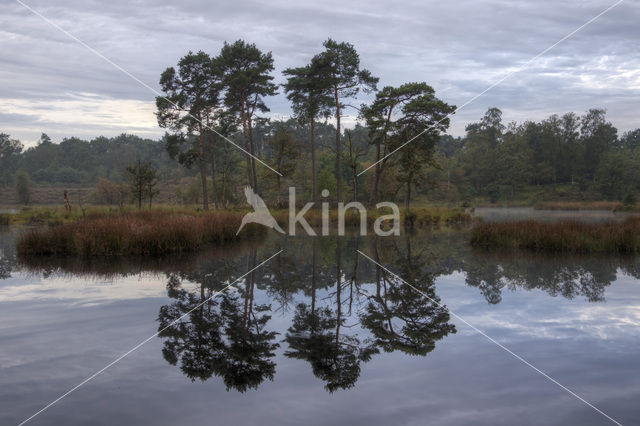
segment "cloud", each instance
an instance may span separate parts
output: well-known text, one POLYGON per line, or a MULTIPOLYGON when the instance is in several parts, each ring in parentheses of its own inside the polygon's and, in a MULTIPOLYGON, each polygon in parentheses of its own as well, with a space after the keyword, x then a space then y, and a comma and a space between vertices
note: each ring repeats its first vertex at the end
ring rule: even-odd
MULTIPOLYGON (((427 81, 445 101, 459 106, 581 25, 613 3, 602 1, 532 1, 438 2, 407 1, 389 6, 388 2, 263 2, 249 1, 220 3, 198 0, 176 3, 167 1, 111 2, 64 0, 55 3, 33 0, 28 4, 156 89, 160 73, 190 50, 204 50, 215 55, 224 42, 241 38, 255 43, 263 50, 272 51, 276 62, 276 82, 282 82, 282 69, 303 64, 322 48, 321 43, 328 37, 352 42, 360 53, 362 65, 381 78, 381 85, 396 85, 411 81, 427 81)), ((7 104, 8 99, 15 110, 2 109, 3 114, 23 113, 37 101, 45 100, 56 109, 61 104, 66 116, 45 114, 41 103, 32 122, 0 117, 0 129, 11 129, 13 136, 32 141, 44 122, 56 127, 55 117, 66 123, 59 136, 70 136, 76 131, 87 137, 138 129, 149 135, 161 135, 161 128, 150 129, 155 95, 16 3, 7 5, 0 19, 0 36, 4 41, 0 79, 11 83, 0 86, 0 102, 7 104), (104 109, 96 106, 72 114, 70 97, 88 93, 112 101, 107 107, 124 110, 131 114, 114 113, 111 125, 104 109), (69 117, 75 117, 74 126, 67 126, 69 117), (139 104, 140 112, 132 112, 139 104)), ((541 119, 553 113, 583 112, 592 107, 608 107, 610 120, 622 131, 640 127, 637 119, 631 112, 640 99, 640 52, 637 47, 640 10, 625 2, 573 36, 454 116, 449 132, 460 136, 469 122, 479 119, 489 105, 503 108, 505 120, 541 119)), ((282 94, 267 100, 275 116, 289 116, 289 104, 282 94)))

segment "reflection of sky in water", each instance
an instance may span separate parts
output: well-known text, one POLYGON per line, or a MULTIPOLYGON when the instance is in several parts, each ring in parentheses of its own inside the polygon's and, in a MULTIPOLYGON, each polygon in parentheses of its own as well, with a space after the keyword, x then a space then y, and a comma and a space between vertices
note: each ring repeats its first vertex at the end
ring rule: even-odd
MULTIPOLYGON (((458 331, 436 342, 436 349, 423 357, 383 351, 362 364, 359 378, 354 388, 328 393, 307 362, 286 357, 287 343, 283 341, 298 302, 310 303, 309 295, 298 292, 287 297, 268 289, 258 280, 254 303, 271 303, 272 313, 266 328, 278 332, 274 381, 265 380, 256 390, 228 391, 216 375, 203 382, 185 377, 178 366, 170 366, 162 355, 163 339, 155 339, 38 417, 32 424, 312 424, 607 424, 606 419, 452 317, 458 331)), ((428 257, 431 253, 465 259, 465 264, 435 275, 435 292, 446 306, 624 424, 633 424, 639 416, 640 380, 640 281, 620 271, 604 289, 604 301, 591 302, 581 293, 570 299, 541 289, 507 284, 501 290, 499 303, 489 304, 480 287, 467 285, 465 268, 498 260, 476 256, 460 247, 454 233, 445 235, 442 241, 419 238, 413 241, 413 255, 428 257)), ((165 271, 103 276, 56 274, 46 277, 18 268, 0 286, 0 424, 16 424, 158 330, 159 307, 175 302, 167 296, 165 271)), ((359 326, 356 314, 365 308, 365 296, 353 301, 353 315, 346 318, 344 333, 371 336, 359 326)), ((360 257, 358 267, 364 283, 360 289, 363 294, 375 294, 375 269, 360 257)), ((350 279, 354 265, 353 245, 346 241, 342 250, 343 279, 350 279)), ((335 275, 336 268, 333 248, 320 247, 317 264, 335 275)), ((509 257, 501 263, 505 269, 524 270, 535 264, 541 269, 553 267, 535 259, 521 265, 509 257)), ((319 306, 330 306, 335 298, 335 287, 318 288, 317 299, 319 306)), ((311 261, 310 247, 285 244, 285 249, 296 254, 292 260, 311 261)), ((278 250, 273 241, 259 250, 258 261, 278 250)), ((395 252, 402 258, 404 243, 379 254, 386 261, 395 252)), ((187 278, 181 287, 199 295, 199 284, 187 278)), ((403 268, 393 258, 385 264, 397 273, 403 268)), ((349 287, 344 287, 342 294, 346 316, 349 287)), ((591 263, 611 267, 616 261, 595 261, 591 263)), ((264 273, 271 282, 278 270, 272 269, 264 273)), ((359 247, 369 252, 371 247, 363 242, 359 247)), ((580 259, 566 264, 584 265, 580 259)), ((281 266, 290 264, 283 256, 281 266)), ((242 290, 245 282, 235 285, 242 290)))

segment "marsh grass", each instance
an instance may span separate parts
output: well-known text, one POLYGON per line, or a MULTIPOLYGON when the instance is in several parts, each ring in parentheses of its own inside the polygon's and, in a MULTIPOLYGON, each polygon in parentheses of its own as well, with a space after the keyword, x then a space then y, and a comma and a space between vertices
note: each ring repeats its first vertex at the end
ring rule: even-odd
MULTIPOLYGON (((22 256, 35 255, 121 256, 128 255, 158 255, 196 250, 208 244, 221 244, 263 234, 268 229, 260 225, 249 225, 236 238, 236 234, 246 210, 240 210, 210 213, 186 207, 160 207, 149 210, 123 210, 116 207, 91 206, 83 210, 75 209, 68 213, 61 208, 27 208, 11 216, 11 223, 35 226, 23 232, 18 238, 17 245, 18 254, 22 256)), ((401 224, 420 226, 467 223, 473 219, 463 208, 421 208, 407 212, 401 211, 401 224)), ((310 226, 318 227, 322 225, 322 210, 312 209, 304 215, 310 226)), ((354 210, 348 210, 345 215, 345 226, 356 226, 360 225, 360 215, 354 210)), ((275 218, 284 229, 288 229, 289 211, 278 210, 273 212, 275 218)), ((390 214, 388 210, 374 210, 368 210, 367 226, 371 227, 379 216, 390 214)), ((329 215, 332 235, 337 231, 338 217, 337 210, 330 210, 329 215)), ((384 226, 392 225, 389 220, 384 226)))
POLYGON ((159 210, 137 212, 82 218, 72 222, 30 229, 22 233, 17 239, 17 250, 19 255, 66 255, 95 256, 154 255, 178 252, 193 251, 210 244, 220 244, 255 236, 264 233, 265 228, 254 225, 246 227, 241 234, 236 237, 236 231, 240 225, 243 213, 181 213, 159 210))
POLYGON ((505 249, 515 248, 542 251, 574 253, 640 253, 640 217, 631 217, 622 222, 612 222, 592 224, 576 221, 565 221, 553 223, 541 222, 532 220, 478 224, 472 229, 470 242, 474 246, 505 249))

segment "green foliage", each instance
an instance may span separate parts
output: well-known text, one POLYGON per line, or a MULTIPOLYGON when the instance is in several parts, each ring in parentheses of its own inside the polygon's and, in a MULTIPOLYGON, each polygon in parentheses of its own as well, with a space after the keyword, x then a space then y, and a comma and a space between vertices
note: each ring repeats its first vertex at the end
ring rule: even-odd
POLYGON ((22 143, 16 140, 10 138, 9 134, 0 133, 0 183, 5 185, 9 183, 13 180, 13 174, 16 170, 19 163, 20 155, 22 151, 23 147, 22 143))
POLYGON ((628 192, 624 197, 622 201, 625 207, 626 206, 633 206, 636 204, 637 200, 637 199, 636 195, 632 192, 628 192))
POLYGON ((149 203, 149 207, 151 207, 152 199, 157 193, 156 187, 158 183, 157 172, 152 163, 148 162, 141 162, 139 159, 137 163, 127 166, 129 192, 137 203, 140 210, 143 198, 147 198, 149 203))
MULTIPOLYGON (((436 98, 434 88, 424 83, 407 83, 396 88, 388 86, 377 93, 375 101, 369 106, 363 107, 363 114, 372 133, 372 141, 376 146, 376 161, 380 161, 386 154, 398 150, 390 161, 396 162, 399 167, 396 179, 406 186, 405 197, 407 209, 410 204, 412 187, 420 188, 426 178, 425 171, 426 167, 435 165, 433 158, 434 148, 440 132, 445 130, 449 125, 448 115, 454 112, 455 108, 436 98), (412 143, 406 144, 410 139, 412 143)), ((375 180, 379 180, 381 169, 387 164, 381 164, 376 170, 375 180)), ((373 191, 377 191, 377 181, 373 191)))
POLYGON ((337 198, 340 202, 342 198, 342 168, 341 163, 342 157, 341 134, 341 114, 342 102, 346 99, 355 97, 361 90, 366 93, 375 92, 379 79, 373 76, 369 70, 360 68, 360 58, 354 46, 346 42, 337 42, 329 38, 323 44, 325 50, 314 57, 312 61, 318 69, 318 78, 323 81, 322 86, 325 90, 325 95, 333 97, 332 107, 336 121, 336 141, 335 150, 337 185, 337 198))
POLYGON ((29 175, 25 170, 20 170, 16 175, 16 180, 15 187, 18 198, 21 204, 29 204, 31 197, 31 184, 29 175))

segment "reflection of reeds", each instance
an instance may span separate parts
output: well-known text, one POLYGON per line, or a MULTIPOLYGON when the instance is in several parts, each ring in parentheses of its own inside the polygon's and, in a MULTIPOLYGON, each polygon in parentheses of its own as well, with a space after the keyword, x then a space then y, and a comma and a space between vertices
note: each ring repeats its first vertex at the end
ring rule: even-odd
MULTIPOLYGON (((400 223, 408 225, 423 226, 446 224, 457 224, 470 223, 472 220, 472 216, 462 208, 432 207, 419 208, 408 211, 404 209, 400 210, 400 223)), ((312 226, 321 226, 323 218, 321 209, 310 209, 304 216, 305 220, 312 226)), ((387 215, 391 214, 391 210, 387 208, 380 209, 368 209, 366 219, 369 226, 373 224, 377 218, 383 215, 387 215)), ((355 209, 350 209, 345 212, 344 218, 346 226, 360 226, 360 215, 355 209)), ((286 227, 288 223, 289 212, 285 210, 278 210, 274 212, 274 216, 281 226, 286 227)), ((338 223, 338 212, 335 208, 329 211, 329 225, 335 228, 338 223)), ((386 221, 387 226, 391 224, 390 221, 386 221)), ((331 232, 335 232, 334 228, 331 232)))
POLYGON ((124 256, 104 258, 100 257, 54 256, 24 255, 19 257, 19 262, 14 270, 22 273, 34 275, 44 274, 57 277, 72 277, 77 276, 94 279, 112 279, 118 277, 145 273, 152 274, 167 274, 171 273, 188 274, 195 270, 200 269, 219 260, 224 259, 229 261, 242 255, 252 248, 259 248, 266 240, 261 239, 244 239, 240 241, 226 244, 224 246, 214 245, 195 252, 168 253, 163 255, 153 256, 124 256))
POLYGON ((475 226, 472 231, 471 238, 471 245, 495 248, 518 248, 559 252, 584 253, 631 253, 640 252, 640 218, 634 217, 621 222, 591 224, 575 221, 565 221, 553 223, 538 222, 533 220, 506 222, 482 223, 475 226))
POLYGON ((65 255, 72 254, 84 256, 158 255, 165 253, 192 251, 208 244, 218 244, 252 236, 266 229, 258 226, 247 226, 237 238, 236 232, 240 225, 243 213, 203 213, 199 214, 175 213, 151 210, 117 215, 82 219, 75 222, 55 226, 32 229, 19 236, 17 243, 18 255, 65 255))

